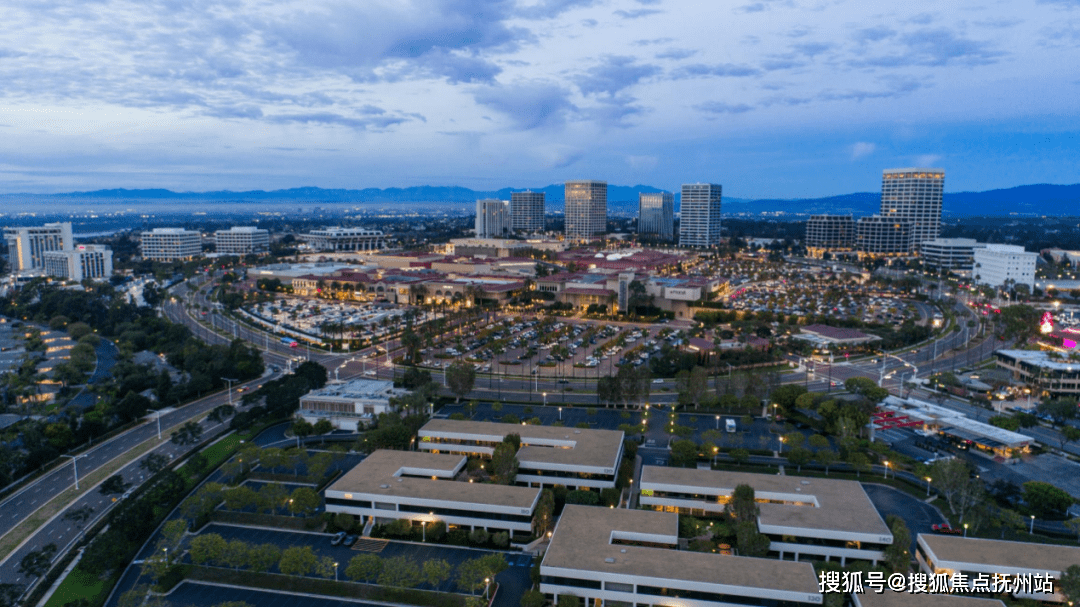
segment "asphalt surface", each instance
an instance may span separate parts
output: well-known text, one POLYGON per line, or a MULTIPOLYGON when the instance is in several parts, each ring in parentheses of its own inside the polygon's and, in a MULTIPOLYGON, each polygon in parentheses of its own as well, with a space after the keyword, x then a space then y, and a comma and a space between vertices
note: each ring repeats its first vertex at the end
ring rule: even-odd
POLYGON ((891 514, 901 517, 907 525, 911 533, 911 552, 914 556, 916 548, 916 539, 918 534, 933 534, 932 525, 947 522, 936 508, 908 494, 889 486, 870 483, 861 483, 864 489, 872 502, 883 518, 891 514))

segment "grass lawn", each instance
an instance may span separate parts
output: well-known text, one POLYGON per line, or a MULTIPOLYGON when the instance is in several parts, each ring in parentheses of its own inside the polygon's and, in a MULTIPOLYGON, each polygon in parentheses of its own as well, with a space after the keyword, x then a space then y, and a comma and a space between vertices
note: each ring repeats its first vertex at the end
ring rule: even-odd
POLYGON ((66 604, 81 599, 85 599, 91 604, 98 604, 98 596, 112 587, 112 581, 107 578, 99 578, 85 573, 76 568, 63 581, 56 591, 45 604, 45 607, 61 607, 66 604))

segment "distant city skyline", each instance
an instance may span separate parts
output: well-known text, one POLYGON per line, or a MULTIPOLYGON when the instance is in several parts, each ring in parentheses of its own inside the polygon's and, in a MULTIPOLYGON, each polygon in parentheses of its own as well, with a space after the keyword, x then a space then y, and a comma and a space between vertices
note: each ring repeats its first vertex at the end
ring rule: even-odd
POLYGON ((1080 184, 1080 138, 1073 118, 1080 109, 1080 5, 1068 0, 1027 0, 983 6, 861 3, 849 0, 820 5, 764 0, 724 3, 689 0, 406 0, 390 3, 277 2, 273 11, 243 0, 214 11, 183 4, 128 5, 106 1, 72 11, 57 5, 26 3, 9 6, 0 58, 0 154, 3 158, 0 193, 50 193, 116 188, 166 188, 178 191, 277 189, 305 186, 348 188, 456 185, 484 191, 515 183, 527 187, 586 177, 624 184, 648 183, 669 191, 701 178, 722 183, 733 198, 807 198, 875 190, 874 175, 886 167, 937 166, 949 171, 948 191, 980 191, 1031 183, 1080 184))

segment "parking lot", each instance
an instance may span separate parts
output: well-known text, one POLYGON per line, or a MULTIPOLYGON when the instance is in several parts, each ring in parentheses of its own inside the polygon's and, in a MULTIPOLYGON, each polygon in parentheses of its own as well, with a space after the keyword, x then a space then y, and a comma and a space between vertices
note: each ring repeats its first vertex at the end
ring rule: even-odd
MULTIPOLYGON (((331 546, 332 534, 281 530, 211 523, 200 531, 199 535, 216 533, 228 541, 239 540, 252 544, 271 543, 283 549, 294 546, 310 546, 318 557, 329 556, 340 564, 341 579, 345 580, 344 571, 351 558, 360 554, 373 553, 384 559, 403 557, 420 565, 427 560, 440 559, 446 560, 454 570, 464 561, 477 558, 493 551, 454 547, 442 545, 392 541, 358 542, 355 547, 331 546), (372 545, 380 545, 381 549, 371 549, 372 545)), ((517 607, 522 593, 530 587, 529 573, 532 562, 530 555, 512 552, 504 552, 510 567, 495 578, 500 587, 495 606, 500 607, 517 607)), ((452 573, 451 579, 432 589, 445 592, 457 592, 452 573)), ((221 600, 215 600, 211 603, 192 603, 201 605, 218 604, 221 600)), ((264 603, 252 603, 261 607, 264 603)))

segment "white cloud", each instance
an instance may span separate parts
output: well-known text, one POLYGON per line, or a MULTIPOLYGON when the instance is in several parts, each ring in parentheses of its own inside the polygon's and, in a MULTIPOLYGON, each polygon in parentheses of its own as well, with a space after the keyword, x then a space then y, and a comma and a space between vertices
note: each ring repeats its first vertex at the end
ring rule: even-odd
POLYGON ((924 168, 939 168, 935 166, 943 157, 942 155, 936 154, 925 154, 921 155, 915 156, 914 161, 914 166, 924 168))
POLYGON ((876 144, 867 142, 857 142, 851 146, 851 154, 852 160, 857 160, 867 156, 873 154, 876 149, 876 144))

